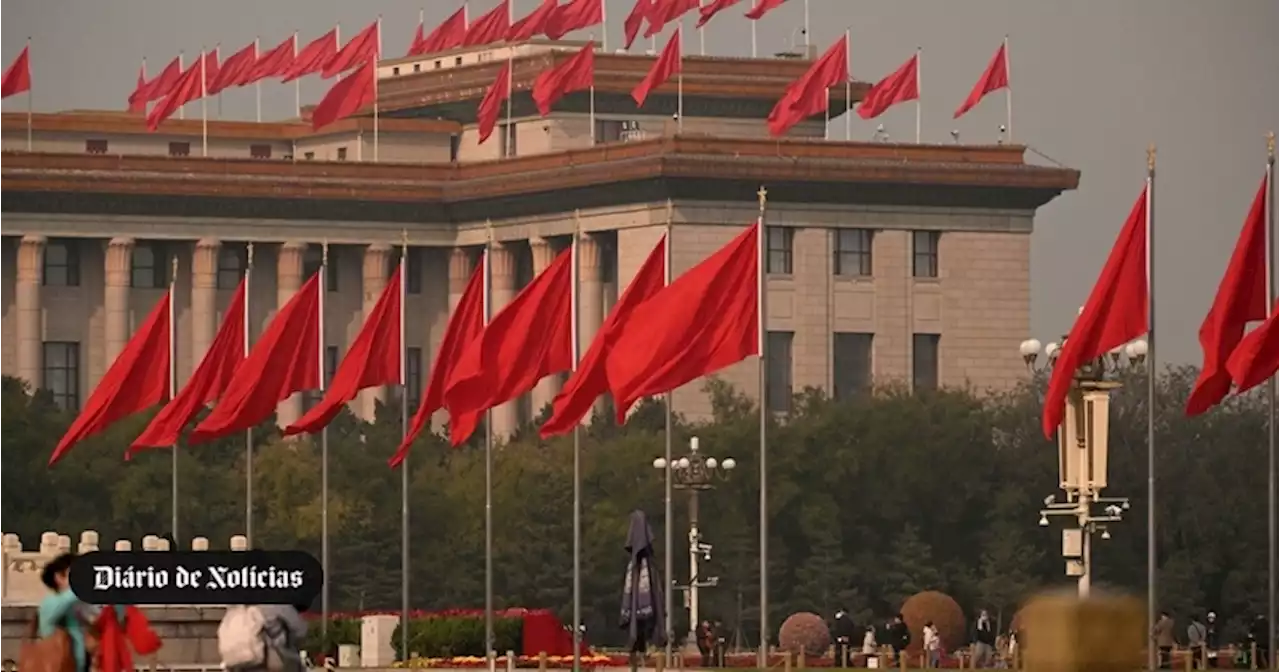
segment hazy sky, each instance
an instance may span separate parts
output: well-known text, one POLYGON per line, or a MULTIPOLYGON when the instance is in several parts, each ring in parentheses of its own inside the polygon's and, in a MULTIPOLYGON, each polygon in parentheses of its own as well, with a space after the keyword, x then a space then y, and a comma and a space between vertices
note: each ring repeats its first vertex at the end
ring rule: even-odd
MULTIPOLYGON (((994 96, 956 123, 950 118, 1006 34, 1010 35, 1015 140, 1082 172, 1081 187, 1040 210, 1033 239, 1033 334, 1047 342, 1069 328, 1143 182, 1147 144, 1158 145, 1157 222, 1157 315, 1162 361, 1199 362, 1196 334, 1265 166, 1265 132, 1277 129, 1277 1, 1261 0, 809 0, 813 42, 824 47, 850 29, 854 76, 873 82, 896 68, 920 46, 925 142, 949 142, 952 128, 969 142, 993 141, 1005 115, 1003 96, 994 96)), ((1 50, 6 64, 31 36, 35 110, 123 108, 145 55, 153 74, 182 49, 188 56, 221 42, 224 57, 260 36, 265 50, 298 29, 304 42, 340 22, 343 36, 351 36, 382 12, 385 54, 403 54, 424 3, 428 25, 456 10, 458 0, 390 0, 358 3, 333 0, 221 0, 217 2, 142 0, 9 0, 1 50)), ((749 25, 737 7, 720 15, 704 33, 708 54, 749 55, 749 25)), ((791 0, 759 23, 760 53, 781 50, 803 24, 804 0, 791 0)), ((869 139, 878 122, 897 140, 914 134, 914 106, 905 105, 872 122, 854 121, 854 139, 869 139)), ((272 84, 263 86, 264 117, 289 116, 294 87, 272 84)), ((252 88, 225 93, 221 102, 223 118, 253 119, 252 88)), ((607 0, 609 45, 621 45, 621 24, 633 0, 607 0)), ((303 99, 318 99, 325 86, 311 78, 303 84, 303 99)), ((473 0, 471 17, 489 9, 497 0, 473 0)), ((514 0, 518 15, 531 10, 541 0, 514 0)), ((4 101, 6 112, 26 109, 22 96, 4 101)), ((691 30, 685 48, 697 50, 691 30)))

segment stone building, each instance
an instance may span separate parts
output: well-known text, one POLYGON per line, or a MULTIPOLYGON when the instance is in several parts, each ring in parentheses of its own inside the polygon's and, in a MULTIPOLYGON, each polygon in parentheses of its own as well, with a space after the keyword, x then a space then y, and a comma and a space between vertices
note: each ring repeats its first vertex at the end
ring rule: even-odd
MULTIPOLYGON (((769 138, 763 120, 788 84, 808 66, 794 59, 686 58, 682 120, 675 118, 676 86, 664 86, 638 111, 629 94, 653 61, 652 56, 600 54, 594 91, 568 94, 545 119, 538 115, 529 92, 538 73, 570 55, 578 45, 537 41, 511 47, 466 50, 379 64, 379 120, 362 115, 314 132, 304 120, 275 123, 208 121, 206 135, 191 113, 148 134, 141 118, 121 113, 59 113, 3 116, 2 370, 48 390, 68 408, 78 408, 136 327, 169 285, 172 259, 176 258, 177 375, 184 381, 208 347, 253 246, 250 303, 252 338, 318 266, 325 243, 330 259, 325 321, 326 365, 330 374, 387 280, 407 234, 409 395, 416 403, 447 319, 489 234, 493 234, 493 299, 498 309, 579 235, 582 334, 588 340, 656 241, 671 227, 675 272, 691 267, 756 219, 758 187, 768 187, 767 244, 770 406, 781 409, 804 386, 820 387, 836 395, 856 394, 875 380, 898 380, 917 387, 967 384, 979 389, 1007 387, 1022 374, 1015 347, 1029 335, 1030 239, 1036 209, 1079 182, 1077 171, 1027 165, 1023 147, 838 142, 825 140, 822 119, 801 123, 787 139, 769 138), (504 59, 512 58, 514 99, 490 142, 479 144, 474 110, 504 59)), ((495 410, 494 431, 506 435, 550 402, 562 381, 551 377, 525 398, 495 410)), ((696 418, 710 411, 699 382, 676 393, 676 411, 696 418)), ((722 377, 755 394, 756 361, 729 368, 722 377)), ((310 395, 298 394, 277 409, 281 425, 296 419, 310 395)), ((366 418, 393 390, 363 394, 352 409, 366 418)), ((845 92, 832 90, 832 110, 845 111, 845 92)), ((867 87, 857 82, 849 88, 854 101, 867 87)))

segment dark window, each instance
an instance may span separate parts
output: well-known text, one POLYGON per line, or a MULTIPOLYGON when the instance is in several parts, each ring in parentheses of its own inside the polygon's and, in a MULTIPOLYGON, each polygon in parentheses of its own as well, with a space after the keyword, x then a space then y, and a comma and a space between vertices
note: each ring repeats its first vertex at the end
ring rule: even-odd
POLYGON ((396 67, 393 67, 393 73, 392 71, 393 76, 398 76, 400 73, 400 69, 398 66, 394 66, 396 67))
POLYGON ((518 149, 517 144, 516 123, 509 124, 499 124, 500 138, 500 156, 505 158, 517 156, 518 149))
POLYGON ((767 372, 767 406, 769 411, 782 412, 790 410, 793 392, 792 385, 792 345, 794 336, 793 332, 769 331, 767 337, 766 350, 767 372))
POLYGON ((336 151, 336 160, 341 161, 347 161, 347 147, 338 147, 336 151))
POLYGON ((43 347, 43 388, 51 393, 55 403, 64 410, 72 411, 79 410, 80 405, 79 392, 80 370, 80 344, 76 342, 44 342, 43 347))
POLYGON ((937 278, 939 270, 938 254, 940 233, 935 231, 915 231, 912 238, 913 264, 913 276, 919 278, 937 278))
POLYGON ((91 154, 105 154, 108 150, 108 141, 101 139, 89 139, 85 141, 85 152, 91 154))
POLYGON ((616 142, 621 140, 625 122, 620 120, 597 120, 595 138, 596 143, 616 142))
MULTIPOLYGON (((303 272, 303 282, 309 280, 320 268, 324 259, 323 245, 311 244, 304 255, 303 272)), ((327 292, 337 292, 339 276, 335 256, 335 250, 330 247, 325 280, 327 292)))
POLYGON ((865 277, 873 275, 872 264, 872 247, 873 231, 866 229, 837 229, 836 234, 836 241, 834 263, 834 273, 839 276, 857 276, 865 277))
POLYGON ((463 63, 463 58, 460 56, 456 57, 455 58, 455 66, 461 66, 463 63))
POLYGON ((310 161, 315 159, 315 151, 308 151, 304 153, 304 160, 310 161))
POLYGON ((168 155, 174 157, 188 157, 190 154, 190 142, 170 142, 168 148, 168 155))
POLYGON ((163 244, 151 242, 135 243, 131 258, 131 288, 152 289, 165 287, 168 283, 170 261, 163 244))
POLYGON ((867 390, 871 383, 873 333, 835 333, 833 345, 833 397, 838 398, 846 398, 867 390))
POLYGON ((600 261, 600 278, 603 283, 616 284, 618 272, 616 237, 608 236, 599 236, 596 240, 599 249, 600 261))
POLYGON ((787 274, 792 273, 794 231, 790 228, 776 227, 766 227, 767 235, 766 273, 787 274))
POLYGON ((43 285, 50 286, 78 287, 80 285, 78 245, 75 241, 63 240, 50 240, 45 246, 43 254, 43 285))
POLYGON ((407 347, 406 352, 406 386, 408 394, 408 404, 411 411, 416 410, 420 404, 423 386, 423 358, 422 347, 407 347))
MULTIPOLYGON (((337 346, 330 345, 325 347, 324 358, 324 387, 327 389, 332 380, 338 364, 338 356, 339 354, 337 346)), ((303 405, 305 410, 309 410, 320 402, 324 395, 324 391, 320 390, 308 390, 303 393, 303 405)))
POLYGON ((218 289, 234 289, 242 281, 247 263, 247 247, 243 245, 224 244, 219 250, 217 262, 217 277, 216 281, 218 289))
POLYGON ((930 390, 937 389, 939 376, 939 348, 940 334, 921 334, 913 334, 912 355, 913 363, 913 390, 930 390))
MULTIPOLYGON (((415 247, 409 247, 407 264, 405 270, 405 290, 407 294, 421 294, 422 290, 423 260, 424 249, 415 247)), ((403 248, 397 247, 395 251, 395 259, 388 270, 389 274, 394 273, 399 264, 403 248)))
POLYGON ((252 144, 250 147, 250 157, 254 159, 270 159, 272 155, 272 147, 268 144, 252 144))
POLYGON ((460 136, 455 134, 450 136, 450 162, 458 162, 461 140, 460 136))
POLYGON ((442 61, 440 60, 435 60, 434 63, 434 69, 441 69, 442 65, 442 61))
POLYGON ((421 68, 421 64, 419 63, 414 63, 413 66, 413 72, 416 72, 414 73, 420 72, 421 68))

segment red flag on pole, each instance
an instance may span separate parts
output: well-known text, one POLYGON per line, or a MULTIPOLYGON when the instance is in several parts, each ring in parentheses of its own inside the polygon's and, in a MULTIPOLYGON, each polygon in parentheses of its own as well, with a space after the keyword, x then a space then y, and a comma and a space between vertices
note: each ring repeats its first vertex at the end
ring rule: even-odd
POLYGON ((201 95, 197 96, 197 99, 207 94, 207 84, 217 78, 220 72, 222 67, 220 63, 220 46, 215 46, 214 49, 206 53, 203 57, 204 71, 201 75, 201 95))
POLYGON ((694 28, 701 28, 711 20, 716 14, 741 2, 741 0, 713 0, 709 4, 702 6, 699 11, 700 17, 694 28))
POLYGON ((648 96, 653 90, 660 86, 681 70, 682 66, 682 55, 680 51, 681 34, 679 30, 673 32, 663 50, 645 77, 633 90, 632 96, 636 103, 637 107, 642 107, 648 96))
POLYGON ((958 118, 977 105, 986 94, 1005 88, 1010 86, 1006 46, 1003 42, 1000 47, 975 85, 966 99, 954 113, 954 118, 958 118))
POLYGON ((783 4, 787 0, 760 0, 759 3, 745 14, 746 18, 753 20, 760 20, 764 15, 783 4))
POLYGON ((829 102, 828 89, 833 86, 845 84, 849 77, 848 68, 848 41, 846 36, 841 38, 818 59, 801 78, 792 83, 771 112, 767 122, 772 135, 781 136, 796 124, 813 115, 826 110, 829 102))
POLYGON ((592 88, 594 79, 594 41, 589 41, 580 51, 571 58, 554 67, 540 73, 535 82, 532 91, 532 96, 542 116, 550 114, 552 106, 567 93, 592 88))
POLYGON ((1186 414, 1191 417, 1204 412, 1228 395, 1232 381, 1231 374, 1226 368, 1226 362, 1243 338, 1247 323, 1267 318, 1266 208, 1268 181, 1265 177, 1255 197, 1212 305, 1199 330, 1199 339, 1203 353, 1203 366, 1187 401, 1186 414))
POLYGON ((58 443, 49 460, 49 466, 54 466, 77 442, 102 431, 123 418, 161 403, 169 396, 171 382, 172 290, 164 295, 131 338, 107 371, 88 399, 83 409, 58 443))
POLYGON ((145 90, 148 84, 146 74, 146 65, 145 58, 140 66, 134 92, 130 95, 128 105, 128 111, 137 114, 145 114, 148 101, 145 96, 145 90))
POLYGON ((511 62, 508 60, 503 63, 498 72, 495 80, 488 90, 478 106, 477 117, 479 136, 478 142, 482 144, 491 136, 501 112, 502 102, 508 99, 510 94, 511 62))
POLYGON ((1089 297, 1060 350, 1052 371, 1043 411, 1042 428, 1046 437, 1051 438, 1062 422, 1066 397, 1077 370, 1084 364, 1100 357, 1113 349, 1137 338, 1147 332, 1148 310, 1147 239, 1149 190, 1144 188, 1121 231, 1089 297))
POLYGON ((308 280, 294 297, 282 307, 242 364, 237 367, 221 398, 211 413, 190 435, 188 443, 193 445, 226 436, 254 426, 273 413, 278 403, 299 391, 317 389, 321 387, 320 354, 320 274, 316 273, 308 280))
POLYGON ((293 64, 297 38, 295 34, 287 38, 271 50, 258 56, 246 76, 244 81, 245 85, 256 82, 269 77, 282 77, 286 75, 293 64))
POLYGON ((608 379, 615 403, 618 422, 624 422, 629 409, 639 398, 666 392, 759 353, 759 287, 758 235, 760 227, 758 223, 751 226, 732 241, 634 309, 627 322, 645 327, 620 331, 605 362, 608 379))
MULTIPOLYGON (((485 326, 485 283, 487 258, 483 255, 476 267, 449 321, 434 360, 430 379, 419 406, 410 424, 409 430, 389 463, 392 468, 398 467, 404 460, 412 443, 426 426, 434 412, 444 407, 444 394, 446 385, 465 348, 480 336, 485 326)), ((468 421, 473 426, 479 423, 477 419, 468 421)))
POLYGON ((26 46, 4 72, 0 82, 0 98, 6 98, 15 94, 30 91, 32 82, 31 77, 29 57, 29 46, 26 46))
POLYGON ((233 86, 242 86, 249 82, 248 77, 258 59, 256 41, 238 51, 224 61, 216 74, 211 72, 206 75, 207 95, 213 95, 233 86))
POLYGON ((1226 366, 1237 388, 1237 394, 1241 394, 1262 383, 1277 373, 1280 362, 1280 347, 1277 342, 1280 334, 1277 324, 1277 310, 1280 304, 1272 306, 1270 316, 1259 326, 1246 335, 1229 358, 1226 366))
POLYGON ((170 117, 184 105, 203 96, 203 68, 207 61, 203 53, 178 79, 160 102, 152 109, 147 118, 147 127, 149 131, 155 132, 161 123, 170 117))
POLYGON ((296 56, 283 75, 282 82, 289 82, 307 75, 321 72, 325 66, 338 52, 338 29, 336 27, 305 46, 296 56))
POLYGON ((647 16, 649 26, 644 35, 647 38, 655 36, 663 30, 667 24, 678 20, 685 13, 699 8, 700 0, 654 0, 647 16))
POLYGON ((665 286, 667 241, 665 236, 653 250, 638 271, 599 330, 575 371, 554 400, 552 416, 543 424, 540 433, 544 439, 571 431, 591 409, 596 399, 608 391, 609 383, 605 365, 615 342, 630 324, 630 320, 637 307, 657 294, 665 286))
POLYGON ((244 358, 246 330, 246 283, 242 280, 231 300, 215 338, 190 379, 173 399, 165 405, 138 438, 133 441, 126 454, 126 459, 145 449, 170 447, 177 443, 183 429, 205 405, 220 398, 231 380, 236 368, 244 358))
POLYGON ((324 65, 321 71, 322 78, 329 78, 372 60, 376 61, 378 57, 378 22, 375 21, 353 38, 328 60, 324 65))
POLYGON ((402 294, 401 270, 398 266, 344 358, 336 369, 321 401, 300 419, 285 429, 284 435, 319 432, 337 416, 345 405, 356 397, 361 389, 399 383, 402 348, 400 327, 402 294))
POLYGON ((624 26, 625 48, 630 49, 653 8, 654 0, 637 0, 631 11, 624 21, 624 26))
POLYGON ((918 62, 918 54, 913 56, 896 71, 875 84, 868 92, 857 108, 857 114, 864 119, 872 119, 882 114, 890 107, 899 103, 919 99, 918 62))
POLYGON ((553 40, 558 40, 568 33, 603 23, 604 19, 604 11, 603 0, 570 0, 570 2, 559 6, 548 20, 547 24, 546 35, 553 40))
POLYGON ((175 57, 156 77, 138 86, 129 98, 130 109, 145 110, 146 103, 161 99, 174 87, 184 72, 181 66, 181 57, 175 57))
MULTIPOLYGON (((424 38, 417 40, 411 45, 408 56, 422 55, 444 51, 462 46, 467 33, 467 27, 466 6, 464 5, 449 17, 424 38)), ((422 36, 420 23, 418 37, 422 36)))
POLYGON ((504 40, 507 33, 510 28, 510 8, 508 4, 510 0, 503 0, 491 10, 472 23, 467 29, 462 46, 476 46, 489 44, 504 40))
POLYGON ((362 66, 334 84, 312 111, 312 121, 313 129, 318 129, 354 114, 365 106, 373 103, 375 99, 376 60, 369 60, 362 66))
POLYGON ((529 14, 511 26, 506 36, 506 42, 518 42, 528 40, 535 36, 545 33, 551 18, 557 10, 557 0, 545 0, 529 14))
POLYGON ((572 250, 565 250, 506 306, 493 317, 480 336, 468 344, 455 364, 446 387, 444 403, 450 414, 450 432, 453 445, 459 445, 467 440, 475 430, 481 412, 499 405, 533 389, 539 380, 547 376, 570 370, 573 366, 572 329, 572 250))

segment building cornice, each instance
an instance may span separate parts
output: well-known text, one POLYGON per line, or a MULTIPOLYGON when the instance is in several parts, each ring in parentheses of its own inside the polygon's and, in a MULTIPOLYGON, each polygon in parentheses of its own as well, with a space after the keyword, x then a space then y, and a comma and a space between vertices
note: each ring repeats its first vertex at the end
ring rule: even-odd
MULTIPOLYGON (((105 136, 127 134, 198 138, 205 132, 201 119, 170 119, 163 122, 155 133, 147 130, 145 116, 125 112, 69 111, 54 113, 35 113, 31 115, 31 130, 36 133, 72 133, 105 136)), ((372 117, 349 117, 314 131, 309 121, 296 120, 275 122, 260 122, 208 120, 207 125, 208 138, 215 139, 285 141, 319 138, 330 135, 373 131, 374 126, 372 117)), ((379 131, 385 133, 422 133, 455 134, 460 132, 461 126, 453 121, 438 119, 385 118, 379 120, 379 131)), ((26 132, 28 120, 26 113, 6 112, 0 115, 0 130, 7 132, 26 132)))

